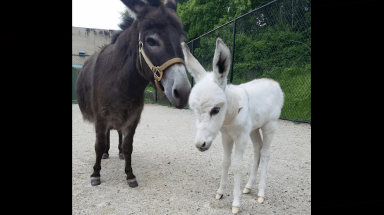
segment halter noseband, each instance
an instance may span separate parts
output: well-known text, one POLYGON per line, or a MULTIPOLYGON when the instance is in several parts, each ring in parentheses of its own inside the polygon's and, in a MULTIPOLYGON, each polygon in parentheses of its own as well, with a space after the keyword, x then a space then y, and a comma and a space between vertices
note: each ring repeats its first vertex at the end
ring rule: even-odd
POLYGON ((154 78, 157 89, 161 92, 163 92, 163 91, 160 86, 161 84, 160 82, 163 76, 163 71, 168 67, 176 63, 181 63, 185 66, 184 60, 181 58, 173 58, 167 61, 160 66, 154 66, 147 56, 146 55, 143 49, 143 44, 141 40, 140 39, 140 32, 139 35, 139 40, 138 38, 139 46, 139 58, 141 69, 143 69, 141 57, 142 56, 149 67, 153 73, 154 74, 154 78))

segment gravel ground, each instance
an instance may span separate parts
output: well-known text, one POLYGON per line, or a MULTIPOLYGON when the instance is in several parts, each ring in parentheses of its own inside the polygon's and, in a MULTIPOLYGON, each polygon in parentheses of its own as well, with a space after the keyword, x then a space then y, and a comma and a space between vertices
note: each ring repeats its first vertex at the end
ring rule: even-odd
MULTIPOLYGON (((216 192, 219 187, 221 172, 222 153, 221 134, 217 136, 209 150, 204 152, 199 152, 193 144, 194 130, 194 118, 191 110, 182 110, 154 104, 145 104, 140 121, 134 137, 134 148, 132 156, 132 167, 137 179, 139 186, 131 189, 126 182, 124 170, 124 162, 118 158, 118 135, 116 131, 111 131, 111 146, 109 159, 102 160, 101 181, 99 186, 91 186, 90 178, 95 160, 94 144, 95 140, 95 133, 93 125, 83 121, 81 113, 77 104, 72 104, 72 149, 72 214, 221 214, 231 214, 231 205, 233 198, 233 170, 229 169, 229 182, 224 197, 220 200, 215 199, 216 192)), ((265 201, 261 204, 256 202, 258 179, 249 194, 242 194, 242 203, 239 214, 311 214, 311 126, 307 124, 295 124, 288 121, 280 120, 279 128, 272 142, 271 158, 267 175, 267 187, 265 191, 265 201)), ((243 159, 245 165, 242 178, 241 191, 244 187, 249 177, 253 154, 252 144, 249 140, 243 159)))

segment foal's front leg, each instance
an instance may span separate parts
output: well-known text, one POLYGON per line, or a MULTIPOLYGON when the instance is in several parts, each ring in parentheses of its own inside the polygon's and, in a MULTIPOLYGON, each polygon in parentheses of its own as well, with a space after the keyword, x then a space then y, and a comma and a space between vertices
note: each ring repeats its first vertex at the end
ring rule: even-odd
POLYGON ((243 165, 243 157, 244 151, 246 147, 248 136, 246 133, 241 133, 235 142, 235 150, 234 159, 232 164, 234 173, 234 192, 233 190, 234 199, 232 205, 232 212, 234 213, 238 213, 240 207, 241 201, 241 195, 242 193, 240 188, 241 180, 241 174, 244 166, 243 165))
POLYGON ((222 133, 222 139, 223 151, 222 172, 221 180, 219 189, 218 190, 216 195, 216 199, 221 199, 223 196, 225 188, 228 183, 228 170, 231 164, 231 154, 233 146, 233 139, 227 134, 222 133))

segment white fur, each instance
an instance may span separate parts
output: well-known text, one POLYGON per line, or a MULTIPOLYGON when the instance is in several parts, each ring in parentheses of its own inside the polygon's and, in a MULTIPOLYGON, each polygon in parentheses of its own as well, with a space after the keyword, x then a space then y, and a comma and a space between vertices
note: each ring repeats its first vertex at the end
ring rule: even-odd
POLYGON ((189 106, 194 111, 196 118, 196 132, 194 142, 197 148, 202 151, 207 150, 219 131, 222 133, 223 154, 222 175, 218 194, 224 194, 224 190, 228 182, 228 170, 231 164, 231 153, 234 144, 235 146, 235 153, 232 165, 234 172, 234 199, 232 205, 234 207, 239 207, 241 203, 241 192, 240 187, 241 177, 241 173, 243 169, 242 159, 248 138, 251 137, 254 149, 254 161, 246 188, 248 188, 245 193, 249 193, 256 179, 257 169, 261 160, 260 179, 258 196, 264 197, 264 192, 266 184, 266 174, 270 157, 271 141, 274 134, 277 128, 277 124, 281 111, 283 105, 284 95, 279 85, 276 81, 269 79, 257 79, 250 82, 238 85, 227 85, 227 76, 229 71, 230 59, 230 53, 228 48, 219 37, 216 42, 216 48, 213 63, 213 72, 206 72, 197 60, 194 58, 185 44, 182 45, 185 58, 185 62, 188 70, 195 79, 197 83, 192 89, 189 99, 189 106), (213 107, 220 107, 220 111, 215 115, 209 116, 213 107), (218 62, 225 62, 224 71, 219 72, 218 62), (263 134, 263 140, 259 132, 260 128, 263 134))

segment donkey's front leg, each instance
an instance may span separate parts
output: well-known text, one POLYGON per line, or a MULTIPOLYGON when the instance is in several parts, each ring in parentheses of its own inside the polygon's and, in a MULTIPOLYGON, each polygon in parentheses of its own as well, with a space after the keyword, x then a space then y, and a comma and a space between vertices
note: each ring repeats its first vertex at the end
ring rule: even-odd
POLYGON ((107 129, 104 122, 97 120, 96 121, 95 125, 96 135, 95 151, 96 153, 96 161, 94 167, 93 166, 94 171, 92 175, 91 176, 91 185, 94 186, 98 185, 101 183, 100 178, 101 162, 102 156, 105 151, 106 147, 106 137, 107 129))
POLYGON ((109 158, 110 141, 110 130, 112 129, 108 129, 107 131, 106 138, 107 143, 105 151, 102 156, 102 159, 106 159, 109 158))
POLYGON ((235 142, 235 150, 234 159, 232 163, 232 165, 234 173, 234 192, 233 190, 234 199, 232 205, 232 212, 234 213, 238 213, 240 207, 241 201, 241 195, 242 193, 240 188, 241 180, 241 174, 244 167, 243 164, 243 157, 244 151, 246 147, 248 136, 246 133, 241 133, 235 142))
POLYGON ((222 174, 221 179, 220 186, 218 190, 216 195, 216 199, 221 199, 223 196, 225 188, 228 183, 228 170, 231 164, 231 154, 233 146, 233 139, 227 134, 222 133, 222 142, 223 148, 224 154, 223 152, 222 170, 222 174))
POLYGON ((123 132, 124 138, 122 148, 125 160, 125 172, 127 176, 127 181, 129 186, 133 188, 137 186, 138 186, 138 184, 136 180, 136 178, 132 171, 131 161, 131 157, 133 149, 133 139, 135 132, 137 126, 139 121, 140 115, 136 118, 132 118, 134 117, 133 115, 131 119, 129 119, 129 125, 125 128, 123 132))

